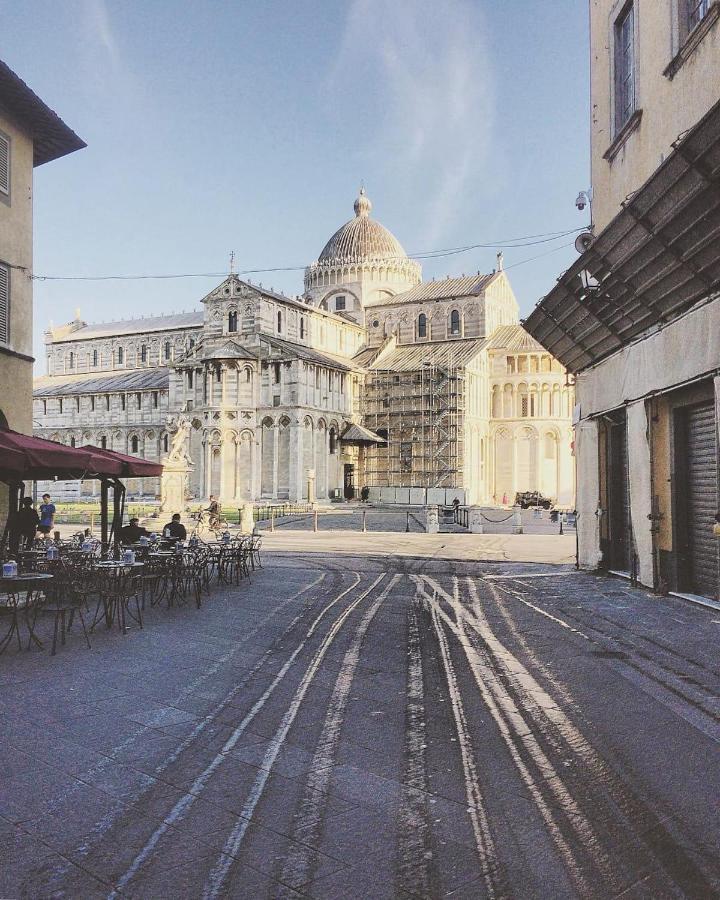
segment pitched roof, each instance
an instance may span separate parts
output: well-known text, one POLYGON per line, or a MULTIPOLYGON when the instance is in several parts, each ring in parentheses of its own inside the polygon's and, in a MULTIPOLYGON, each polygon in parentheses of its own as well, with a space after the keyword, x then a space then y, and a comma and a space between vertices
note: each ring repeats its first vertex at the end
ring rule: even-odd
POLYGON ((365 366, 370 370, 411 371, 419 370, 427 365, 441 366, 450 368, 465 366, 482 350, 488 345, 486 339, 460 339, 454 340, 400 345, 381 354, 365 366))
POLYGON ((424 282, 409 290, 389 298, 383 298, 374 302, 370 301, 369 306, 388 306, 434 300, 452 299, 461 297, 481 295, 498 273, 482 274, 424 282))
POLYGON ((163 331, 186 328, 202 328, 204 315, 202 310, 185 313, 179 313, 141 318, 137 318, 104 323, 98 323, 86 325, 61 337, 54 339, 52 343, 60 343, 88 339, 125 335, 141 334, 148 332, 163 331))
POLYGON ((257 360, 260 355, 255 349, 244 346, 233 340, 228 340, 220 345, 203 346, 198 353, 196 358, 201 360, 216 359, 236 359, 257 360))
POLYGON ((537 352, 547 352, 543 346, 530 334, 520 325, 508 325, 498 327, 489 338, 488 349, 505 349, 514 351, 537 352))
POLYGON ((66 125, 54 111, 49 108, 8 65, 0 60, 0 104, 8 110, 31 133, 33 140, 33 165, 38 166, 83 148, 88 145, 66 125))
POLYGON ((280 353, 300 358, 315 364, 348 371, 353 370, 347 359, 302 345, 286 341, 279 338, 260 335, 262 342, 281 351, 280 353))
POLYGON ((385 444, 387 441, 374 432, 356 423, 350 423, 340 437, 341 441, 346 443, 365 444, 385 444))
POLYGON ((364 346, 352 357, 352 361, 355 366, 366 368, 370 362, 383 350, 382 345, 379 346, 371 347, 364 346))
POLYGON ((165 367, 155 367, 144 369, 136 369, 113 374, 90 376, 86 374, 58 376, 44 376, 34 379, 33 397, 65 396, 83 394, 166 389, 169 385, 169 369, 165 367))

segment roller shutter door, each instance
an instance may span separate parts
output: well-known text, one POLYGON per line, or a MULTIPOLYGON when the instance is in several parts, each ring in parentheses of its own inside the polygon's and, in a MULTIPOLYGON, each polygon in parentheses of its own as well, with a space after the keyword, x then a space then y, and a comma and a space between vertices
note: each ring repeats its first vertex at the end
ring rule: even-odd
POLYGON ((717 539, 713 534, 714 517, 718 507, 717 442, 714 403, 709 402, 688 408, 686 413, 687 499, 687 551, 688 573, 691 591, 706 597, 718 597, 718 556, 717 539))
POLYGON ((626 423, 614 425, 611 430, 610 439, 610 464, 609 479, 611 564, 613 568, 626 572, 631 572, 632 546, 628 461, 627 432, 626 423))

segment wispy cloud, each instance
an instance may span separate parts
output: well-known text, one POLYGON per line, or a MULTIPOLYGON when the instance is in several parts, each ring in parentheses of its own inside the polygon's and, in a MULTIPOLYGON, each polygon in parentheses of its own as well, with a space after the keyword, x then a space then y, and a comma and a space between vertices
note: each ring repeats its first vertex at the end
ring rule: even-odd
POLYGON ((374 95, 373 127, 362 135, 369 153, 372 147, 392 168, 394 177, 406 179, 408 187, 423 191, 423 205, 428 217, 422 238, 431 246, 441 237, 474 177, 479 175, 493 134, 494 91, 488 53, 488 38, 478 0, 351 0, 343 37, 331 70, 330 88, 337 95, 357 90, 358 80, 374 95))
POLYGON ((102 52, 113 68, 117 68, 120 61, 118 46, 113 32, 108 8, 106 0, 83 0, 83 22, 89 38, 102 52))

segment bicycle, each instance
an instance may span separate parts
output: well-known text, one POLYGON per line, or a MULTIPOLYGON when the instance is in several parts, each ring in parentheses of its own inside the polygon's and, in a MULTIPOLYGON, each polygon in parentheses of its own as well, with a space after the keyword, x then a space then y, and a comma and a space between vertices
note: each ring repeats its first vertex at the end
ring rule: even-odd
POLYGON ((191 532, 191 537, 195 537, 199 536, 199 532, 204 529, 212 532, 216 538, 229 529, 229 523, 221 516, 208 517, 205 510, 199 510, 195 513, 191 513, 190 518, 195 521, 195 525, 191 532))

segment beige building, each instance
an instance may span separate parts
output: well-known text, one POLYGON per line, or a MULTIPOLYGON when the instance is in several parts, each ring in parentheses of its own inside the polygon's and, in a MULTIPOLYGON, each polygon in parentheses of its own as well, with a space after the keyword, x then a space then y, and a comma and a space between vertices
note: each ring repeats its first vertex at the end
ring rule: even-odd
POLYGON ((636 577, 648 587, 719 599, 719 549, 712 530, 718 506, 718 409, 720 405, 720 10, 720 4, 706 0, 638 0, 623 3, 595 0, 591 4, 592 165, 594 233, 588 251, 565 273, 528 319, 525 327, 577 377, 576 443, 578 458, 579 560, 587 568, 603 567, 636 577))
MULTIPOLYGON (((7 65, 0 61, 0 425, 27 433, 32 432, 32 395, 33 359, 32 352, 33 298, 31 277, 33 262, 33 231, 32 208, 34 168, 86 146, 65 124, 7 65)), ((0 497, 0 506, 4 509, 7 497, 4 492, 0 497)))
MULTIPOLYGON (((566 507, 574 504, 570 411, 573 404, 563 368, 519 326, 517 303, 499 255, 497 272, 421 283, 420 264, 408 258, 398 240, 371 215, 371 203, 362 190, 354 205, 355 216, 331 237, 315 262, 306 269, 304 295, 292 298, 231 275, 202 299, 202 311, 93 325, 79 318, 46 333, 47 375, 36 380, 34 415, 41 435, 76 445, 90 443, 153 459, 187 459, 192 463, 187 486, 191 497, 219 496, 228 504, 264 499, 296 501, 353 497, 367 484, 373 497, 393 502, 448 503, 456 498, 469 503, 513 502, 516 491, 539 490, 566 507)), ((129 494, 161 495, 162 486, 147 479, 128 483, 129 494)), ((89 481, 81 490, 91 495, 98 487, 89 481)))

